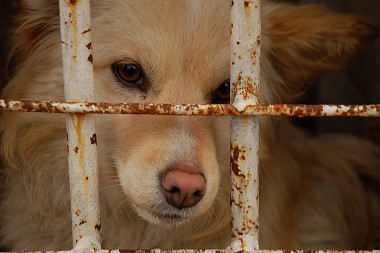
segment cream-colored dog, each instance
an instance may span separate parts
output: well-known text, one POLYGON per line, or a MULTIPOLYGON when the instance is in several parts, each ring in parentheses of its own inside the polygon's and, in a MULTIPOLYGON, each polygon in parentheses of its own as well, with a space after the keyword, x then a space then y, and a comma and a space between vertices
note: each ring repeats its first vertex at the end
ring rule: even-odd
MULTIPOLYGON (((108 249, 161 248, 223 248, 229 244, 230 231, 229 194, 229 119, 225 117, 199 117, 102 115, 97 116, 103 247, 108 249)), ((229 103, 230 25, 228 0, 92 0, 96 101, 113 102, 185 103, 229 103)), ((380 171, 380 150, 367 142, 350 137, 338 136, 311 138, 305 136, 285 119, 263 117, 261 121, 260 182, 260 244, 263 249, 354 249, 373 247, 379 233, 380 201, 376 198, 376 187, 365 187, 370 182, 379 189, 380 171)), ((59 250, 71 248, 71 224, 65 123, 64 116, 39 113, 17 113, 3 112, 0 123, 3 170, 0 237, 3 247, 13 250, 59 250)), ((263 10, 261 103, 291 102, 305 87, 308 82, 323 72, 340 67, 363 45, 375 36, 377 27, 363 17, 339 15, 317 6, 298 7, 264 1, 263 10)), ((13 56, 20 61, 13 77, 2 92, 2 98, 64 101, 58 7, 56 0, 24 0, 15 35, 13 56)))

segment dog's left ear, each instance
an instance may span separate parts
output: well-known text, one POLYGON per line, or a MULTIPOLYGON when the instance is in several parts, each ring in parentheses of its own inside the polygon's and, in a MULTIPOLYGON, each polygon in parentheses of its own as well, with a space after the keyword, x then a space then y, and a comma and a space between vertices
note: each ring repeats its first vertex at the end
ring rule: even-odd
POLYGON ((268 17, 272 27, 266 35, 270 37, 271 43, 269 56, 274 67, 283 79, 286 91, 283 91, 291 97, 295 96, 306 87, 305 84, 307 84, 319 75, 326 71, 339 68, 346 64, 358 50, 377 36, 379 26, 368 19, 360 16, 338 14, 323 7, 315 5, 294 6, 288 5, 283 5, 269 12, 268 17))
POLYGON ((20 11, 19 15, 15 18, 14 23, 16 24, 17 28, 13 37, 13 45, 15 49, 15 54, 21 56, 26 56, 30 53, 44 40, 52 33, 56 33, 59 32, 59 7, 58 0, 18 0, 18 4, 20 11))

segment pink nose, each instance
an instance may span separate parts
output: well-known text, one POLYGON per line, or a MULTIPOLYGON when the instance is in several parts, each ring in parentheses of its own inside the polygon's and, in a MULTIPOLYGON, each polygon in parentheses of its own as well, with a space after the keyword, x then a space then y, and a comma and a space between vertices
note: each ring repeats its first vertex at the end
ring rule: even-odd
POLYGON ((195 206, 202 198, 205 192, 206 188, 206 184, 205 179, 203 175, 199 173, 189 173, 184 171, 178 170, 171 170, 164 174, 162 181, 162 186, 163 190, 167 203, 180 209, 195 206))

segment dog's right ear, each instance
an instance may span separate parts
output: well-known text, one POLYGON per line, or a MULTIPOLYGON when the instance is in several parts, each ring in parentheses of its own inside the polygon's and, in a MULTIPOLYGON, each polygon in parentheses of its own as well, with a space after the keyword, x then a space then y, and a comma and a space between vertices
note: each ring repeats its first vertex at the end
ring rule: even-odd
POLYGON ((365 17, 340 14, 318 5, 310 5, 296 6, 284 4, 276 4, 267 17, 272 27, 267 32, 271 42, 268 54, 275 70, 277 71, 283 80, 284 90, 280 92, 282 98, 288 100, 296 96, 306 88, 308 83, 321 74, 327 71, 343 67, 361 48, 376 37, 378 33, 379 26, 365 17))

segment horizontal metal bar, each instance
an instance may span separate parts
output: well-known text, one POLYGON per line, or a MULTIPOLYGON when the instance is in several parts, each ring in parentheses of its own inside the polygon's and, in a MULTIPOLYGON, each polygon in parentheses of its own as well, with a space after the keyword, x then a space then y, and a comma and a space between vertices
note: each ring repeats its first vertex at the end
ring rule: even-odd
MULTIPOLYGON (((98 253, 234 253, 234 251, 228 249, 224 250, 215 249, 205 250, 190 249, 186 250, 167 250, 157 249, 154 249, 150 250, 125 250, 107 251, 103 250, 103 251, 98 253)), ((252 250, 251 253, 380 253, 380 250, 365 251, 357 250, 347 250, 343 251, 337 250, 315 250, 311 251, 303 250, 252 250)))
MULTIPOLYGON (((149 250, 99 250, 95 253, 233 253, 232 250, 213 249, 207 250, 189 249, 185 250, 177 250, 155 249, 149 250)), ((303 250, 253 250, 252 253, 380 253, 380 250, 347 250, 343 251, 339 250, 315 250, 311 251, 303 250)), ((78 253, 74 250, 69 251, 46 251, 46 253, 78 253)), ((42 251, 28 252, 31 253, 45 253, 42 251)), ((27 251, 22 253, 28 253, 27 251)))
POLYGON ((79 113, 102 114, 143 114, 166 115, 193 116, 195 115, 202 116, 210 115, 215 116, 285 116, 308 117, 330 117, 334 116, 347 117, 380 117, 380 104, 364 105, 310 105, 288 104, 262 105, 250 105, 241 111, 229 104, 150 104, 128 103, 85 103, 63 102, 39 101, 13 100, 5 99, 0 99, 0 111, 40 112, 53 113, 79 113))

